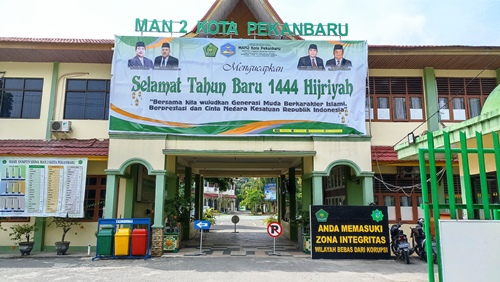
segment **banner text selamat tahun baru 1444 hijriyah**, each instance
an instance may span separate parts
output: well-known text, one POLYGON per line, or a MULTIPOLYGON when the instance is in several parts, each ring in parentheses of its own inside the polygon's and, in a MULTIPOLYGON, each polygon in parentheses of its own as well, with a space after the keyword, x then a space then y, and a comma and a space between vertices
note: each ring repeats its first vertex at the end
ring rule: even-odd
POLYGON ((159 134, 262 136, 269 135, 303 136, 316 135, 330 135, 341 136, 366 134, 365 113, 367 62, 367 41, 310 41, 186 38, 141 37, 117 36, 112 66, 112 83, 110 101, 110 132, 133 132, 159 134))

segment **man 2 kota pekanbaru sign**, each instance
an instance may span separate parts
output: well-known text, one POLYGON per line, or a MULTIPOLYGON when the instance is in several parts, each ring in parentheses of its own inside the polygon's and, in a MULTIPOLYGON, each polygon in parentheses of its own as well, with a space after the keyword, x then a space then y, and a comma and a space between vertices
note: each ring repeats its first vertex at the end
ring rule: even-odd
POLYGON ((311 255, 313 259, 387 259, 391 258, 388 224, 387 207, 383 206, 311 206, 311 240, 312 246, 311 255))
POLYGON ((341 136, 366 134, 365 107, 367 64, 367 45, 365 41, 307 41, 186 38, 136 37, 116 36, 112 69, 109 132, 132 132, 158 134, 261 136, 270 135, 291 136, 330 135, 341 136), (344 57, 353 63, 348 66, 327 66, 326 62, 332 60, 335 46, 342 46, 344 57), (175 57, 175 65, 161 66, 157 65, 167 47, 170 57, 175 57), (309 59, 304 60, 311 52, 313 46, 317 56, 314 62, 309 59))

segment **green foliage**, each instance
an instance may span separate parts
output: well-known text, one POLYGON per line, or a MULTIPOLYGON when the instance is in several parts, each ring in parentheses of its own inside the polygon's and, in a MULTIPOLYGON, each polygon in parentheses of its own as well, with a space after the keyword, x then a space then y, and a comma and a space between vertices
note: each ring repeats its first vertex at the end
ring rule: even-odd
POLYGON ((26 242, 30 242, 30 238, 33 232, 37 231, 39 229, 35 228, 35 224, 17 224, 10 227, 11 231, 12 232, 8 235, 10 236, 12 241, 17 241, 19 242, 24 237, 26 241, 26 242))
POLYGON ((298 225, 302 227, 304 230, 308 231, 310 227, 310 215, 309 210, 300 210, 302 211, 298 212, 296 219, 298 225))
POLYGON ((239 204, 249 207, 252 211, 253 214, 256 214, 256 211, 258 206, 263 204, 265 195, 264 194, 263 189, 262 189, 258 187, 251 187, 253 188, 249 188, 245 189, 245 197, 243 201, 239 204))
POLYGON ((220 200, 220 206, 219 210, 220 212, 224 212, 229 208, 230 204, 230 200, 229 195, 222 195, 222 196, 220 200))
MULTIPOLYGON (((65 242, 64 240, 66 235, 70 229, 74 226, 78 226, 82 229, 84 228, 83 227, 78 219, 74 218, 64 217, 51 217, 48 226, 55 225, 57 228, 61 228, 63 233, 62 234, 61 242, 65 242)), ((75 232, 75 235, 77 235, 77 232, 75 232)))
POLYGON ((206 209, 203 215, 202 220, 204 220, 209 221, 211 225, 215 225, 216 223, 215 210, 212 208, 206 209))
POLYGON ((219 189, 219 191, 223 192, 228 190, 233 181, 232 178, 207 178, 205 179, 208 183, 216 185, 219 189))
POLYGON ((272 222, 278 222, 278 219, 276 214, 274 214, 270 216, 264 220, 265 224, 268 225, 272 222))
POLYGON ((190 200, 183 197, 179 195, 175 195, 175 196, 165 199, 164 206, 164 211, 166 215, 167 222, 171 230, 176 226, 179 226, 181 221, 188 221, 190 217, 191 205, 190 200))

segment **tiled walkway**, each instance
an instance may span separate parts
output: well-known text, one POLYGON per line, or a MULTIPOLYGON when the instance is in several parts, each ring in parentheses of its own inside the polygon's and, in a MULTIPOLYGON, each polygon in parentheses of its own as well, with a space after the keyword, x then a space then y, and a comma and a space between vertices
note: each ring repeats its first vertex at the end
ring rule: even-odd
POLYGON ((236 227, 236 234, 234 225, 231 221, 232 215, 221 215, 218 219, 217 224, 212 227, 209 232, 203 232, 202 249, 200 253, 200 232, 197 233, 194 239, 181 241, 181 247, 177 253, 164 253, 163 257, 168 256, 280 256, 311 257, 300 250, 296 242, 292 242, 282 235, 274 239, 266 232, 266 225, 260 216, 253 218, 247 215, 241 215, 242 218, 236 227))

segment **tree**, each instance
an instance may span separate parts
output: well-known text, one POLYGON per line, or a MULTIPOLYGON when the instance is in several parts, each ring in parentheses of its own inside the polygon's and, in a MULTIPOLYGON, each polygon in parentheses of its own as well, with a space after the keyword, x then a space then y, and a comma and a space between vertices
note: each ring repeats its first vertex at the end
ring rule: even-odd
POLYGON ((221 211, 224 211, 225 212, 229 207, 230 200, 228 195, 222 195, 222 197, 220 199, 220 203, 221 211))
MULTIPOLYGON (((57 228, 61 228, 62 230, 62 235, 60 243, 61 242, 65 243, 65 237, 66 235, 73 226, 80 226, 81 229, 82 227, 81 223, 82 222, 78 221, 82 219, 70 218, 67 216, 65 217, 51 217, 48 226, 50 226, 54 224, 57 228)), ((77 234, 76 231, 75 234, 77 234)))
POLYGON ((257 213, 257 208, 258 206, 263 204, 264 202, 264 193, 262 189, 258 187, 254 187, 250 188, 245 189, 245 199, 240 203, 252 209, 252 213, 255 214, 257 213))
POLYGON ((228 190, 230 187, 232 183, 232 178, 207 178, 205 180, 209 183, 211 184, 215 184, 219 189, 219 191, 223 192, 228 190))

